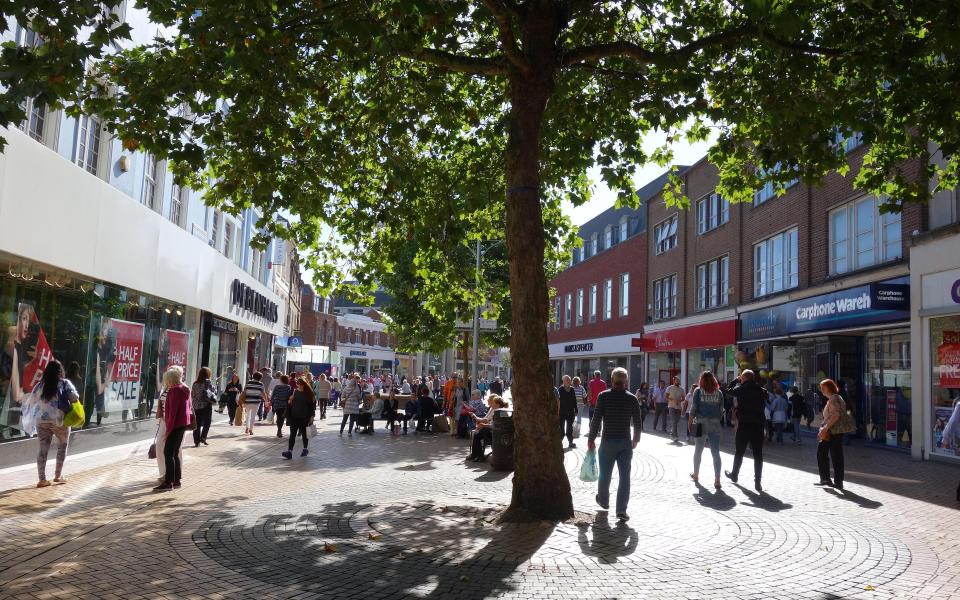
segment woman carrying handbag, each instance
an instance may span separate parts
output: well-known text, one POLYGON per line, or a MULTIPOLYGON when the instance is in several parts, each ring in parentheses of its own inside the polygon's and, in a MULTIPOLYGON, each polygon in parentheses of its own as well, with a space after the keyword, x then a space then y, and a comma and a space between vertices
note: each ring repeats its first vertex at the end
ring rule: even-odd
POLYGON ((818 433, 817 457, 820 480, 814 485, 823 486, 830 486, 842 491, 844 475, 843 434, 853 432, 852 416, 848 413, 845 401, 840 395, 836 382, 831 379, 826 379, 819 383, 821 392, 826 399, 823 411, 823 423, 818 433), (833 466, 833 480, 830 476, 830 467, 831 461, 833 466))

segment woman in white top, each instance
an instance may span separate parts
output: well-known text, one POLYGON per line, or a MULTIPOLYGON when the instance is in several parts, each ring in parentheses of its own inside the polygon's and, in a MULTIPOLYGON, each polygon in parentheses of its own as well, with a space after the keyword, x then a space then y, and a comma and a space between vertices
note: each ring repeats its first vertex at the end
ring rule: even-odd
POLYGON ((39 479, 37 488, 50 486, 51 482, 47 480, 45 471, 48 451, 55 436, 58 441, 58 447, 54 483, 66 483, 66 479, 62 477, 62 471, 66 456, 71 428, 63 425, 64 416, 71 404, 80 398, 72 382, 65 378, 62 364, 56 360, 52 360, 46 365, 40 382, 33 392, 37 402, 37 434, 39 445, 37 461, 39 479))

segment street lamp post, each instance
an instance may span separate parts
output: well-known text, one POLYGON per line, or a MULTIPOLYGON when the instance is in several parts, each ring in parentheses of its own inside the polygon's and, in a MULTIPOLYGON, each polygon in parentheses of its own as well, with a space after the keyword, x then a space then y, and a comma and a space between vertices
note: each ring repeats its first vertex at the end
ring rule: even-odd
MULTIPOLYGON (((476 389, 478 382, 479 342, 480 319, 481 313, 480 305, 478 303, 474 310, 473 325, 473 334, 472 357, 471 373, 472 389, 476 389)), ((480 277, 481 261, 484 254, 505 240, 499 240, 495 241, 485 249, 481 249, 481 241, 477 239, 475 253, 475 292, 480 288, 480 277)))

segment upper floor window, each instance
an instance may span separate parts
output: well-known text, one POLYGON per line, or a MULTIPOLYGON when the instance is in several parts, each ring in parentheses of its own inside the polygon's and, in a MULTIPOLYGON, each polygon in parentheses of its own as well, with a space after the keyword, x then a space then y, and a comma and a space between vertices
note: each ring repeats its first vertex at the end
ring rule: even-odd
POLYGON ((141 197, 141 203, 153 210, 155 210, 159 171, 158 166, 158 161, 153 155, 148 153, 144 158, 144 176, 141 197))
POLYGON ((723 256, 697 266, 697 310, 704 310, 727 305, 729 301, 728 289, 729 285, 729 256, 723 256))
POLYGON ((619 226, 619 242, 623 242, 628 238, 629 234, 629 229, 628 231, 629 224, 629 220, 626 216, 621 219, 619 226))
POLYGON ((654 281, 654 319, 663 319, 676 316, 677 312, 677 275, 675 274, 654 281))
POLYGON ((591 238, 591 257, 597 254, 599 250, 599 237, 597 233, 594 233, 591 238))
POLYGON ((590 288, 589 309, 589 322, 592 323, 596 322, 598 305, 597 303, 598 299, 598 288, 597 284, 591 284, 590 288))
POLYGON ((564 328, 568 328, 571 326, 572 304, 572 294, 568 293, 566 296, 565 301, 564 328))
POLYGON ((605 231, 605 240, 604 247, 607 249, 611 248, 614 244, 614 231, 613 226, 608 226, 605 231))
POLYGON ((612 279, 605 280, 604 305, 604 319, 607 320, 612 318, 613 297, 613 283, 612 279))
POLYGON ((654 227, 655 253, 660 254, 669 250, 677 246, 678 236, 677 232, 678 228, 678 213, 674 215, 654 227))
MULTIPOLYGON (((777 196, 777 189, 773 181, 766 181, 762 187, 755 191, 753 202, 755 207, 777 196)), ((783 189, 788 189, 799 183, 799 178, 793 178, 784 184, 783 189)), ((782 169, 778 162, 773 169, 773 173, 777 173, 782 169)), ((759 175, 763 176, 762 171, 759 175)))
POLYGON ((185 202, 186 189, 175 183, 172 186, 168 217, 170 221, 179 226, 183 226, 183 214, 184 216, 183 206, 185 202))
POLYGON ((318 296, 314 296, 312 304, 312 308, 314 312, 319 312, 320 310, 320 299, 318 296))
POLYGON ((834 209, 830 212, 829 221, 830 256, 830 274, 835 275, 857 270, 885 262, 894 260, 902 257, 902 232, 901 217, 900 212, 881 214, 879 210, 879 203, 872 195, 834 209))
POLYGON ((584 289, 577 289, 577 299, 576 322, 576 326, 583 326, 584 304, 584 289))
POLYGON ((760 297, 798 286, 798 228, 792 228, 757 243, 754 247, 754 297, 760 297))
POLYGON ((621 317, 628 316, 629 312, 629 273, 623 273, 620 277, 620 309, 619 314, 621 317))
POLYGON ((42 142, 44 141, 45 126, 47 118, 47 106, 33 98, 28 98, 19 103, 26 116, 24 120, 20 125, 21 130, 35 140, 42 142))
POLYGON ((729 202, 718 193, 714 192, 697 201, 698 233, 702 234, 716 228, 729 221, 730 213, 729 202))
POLYGON ((846 154, 863 145, 863 133, 859 131, 855 131, 848 135, 848 134, 839 128, 835 130, 834 146, 842 148, 846 154))
POLYGON ((232 258, 232 254, 234 242, 234 224, 228 221, 223 224, 224 225, 223 246, 222 251, 225 257, 232 258))
POLYGON ((77 149, 75 160, 77 165, 91 173, 97 175, 99 171, 100 154, 102 123, 98 118, 93 116, 83 115, 79 121, 77 149))
POLYGON ((561 327, 561 310, 560 303, 561 301, 559 297, 556 297, 554 303, 553 317, 554 329, 558 331, 561 327))

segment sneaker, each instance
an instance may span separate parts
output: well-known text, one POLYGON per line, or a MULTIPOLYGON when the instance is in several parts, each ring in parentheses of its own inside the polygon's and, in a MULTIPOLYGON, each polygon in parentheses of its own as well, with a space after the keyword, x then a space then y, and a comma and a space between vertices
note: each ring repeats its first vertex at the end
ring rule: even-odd
POLYGON ((605 510, 609 510, 609 504, 605 504, 600 501, 600 499, 599 494, 595 494, 595 499, 598 505, 605 510))
POLYGON ((828 480, 821 480, 813 484, 816 486, 821 487, 828 487, 833 485, 832 481, 828 480))
POLYGON ((732 481, 733 483, 737 483, 738 477, 734 475, 730 473, 732 472, 726 471, 725 472, 726 477, 732 481))
POLYGON ((169 483, 163 483, 153 488, 153 491, 156 492, 168 491, 173 489, 173 485, 169 483))
POLYGON ((282 457, 286 459, 292 459, 292 452, 288 451, 285 451, 281 453, 282 457))
POLYGON ((308 454, 308 449, 306 448, 304 448, 301 452, 300 456, 302 457, 306 457, 308 454))
POLYGON ((52 485, 50 481, 45 479, 39 481, 36 487, 39 488, 48 487, 52 485))
POLYGON ((200 443, 205 446, 207 446, 209 445, 207 441, 204 438, 200 443))
POLYGON ((832 484, 832 487, 837 490, 841 491, 845 490, 844 489, 842 481, 841 483, 836 483, 832 484))
POLYGON ((177 480, 172 483, 172 487, 175 488, 180 488, 181 486, 181 482, 178 480, 177 480))
POLYGON ((627 513, 617 513, 617 519, 624 522, 628 521, 630 517, 627 513))

